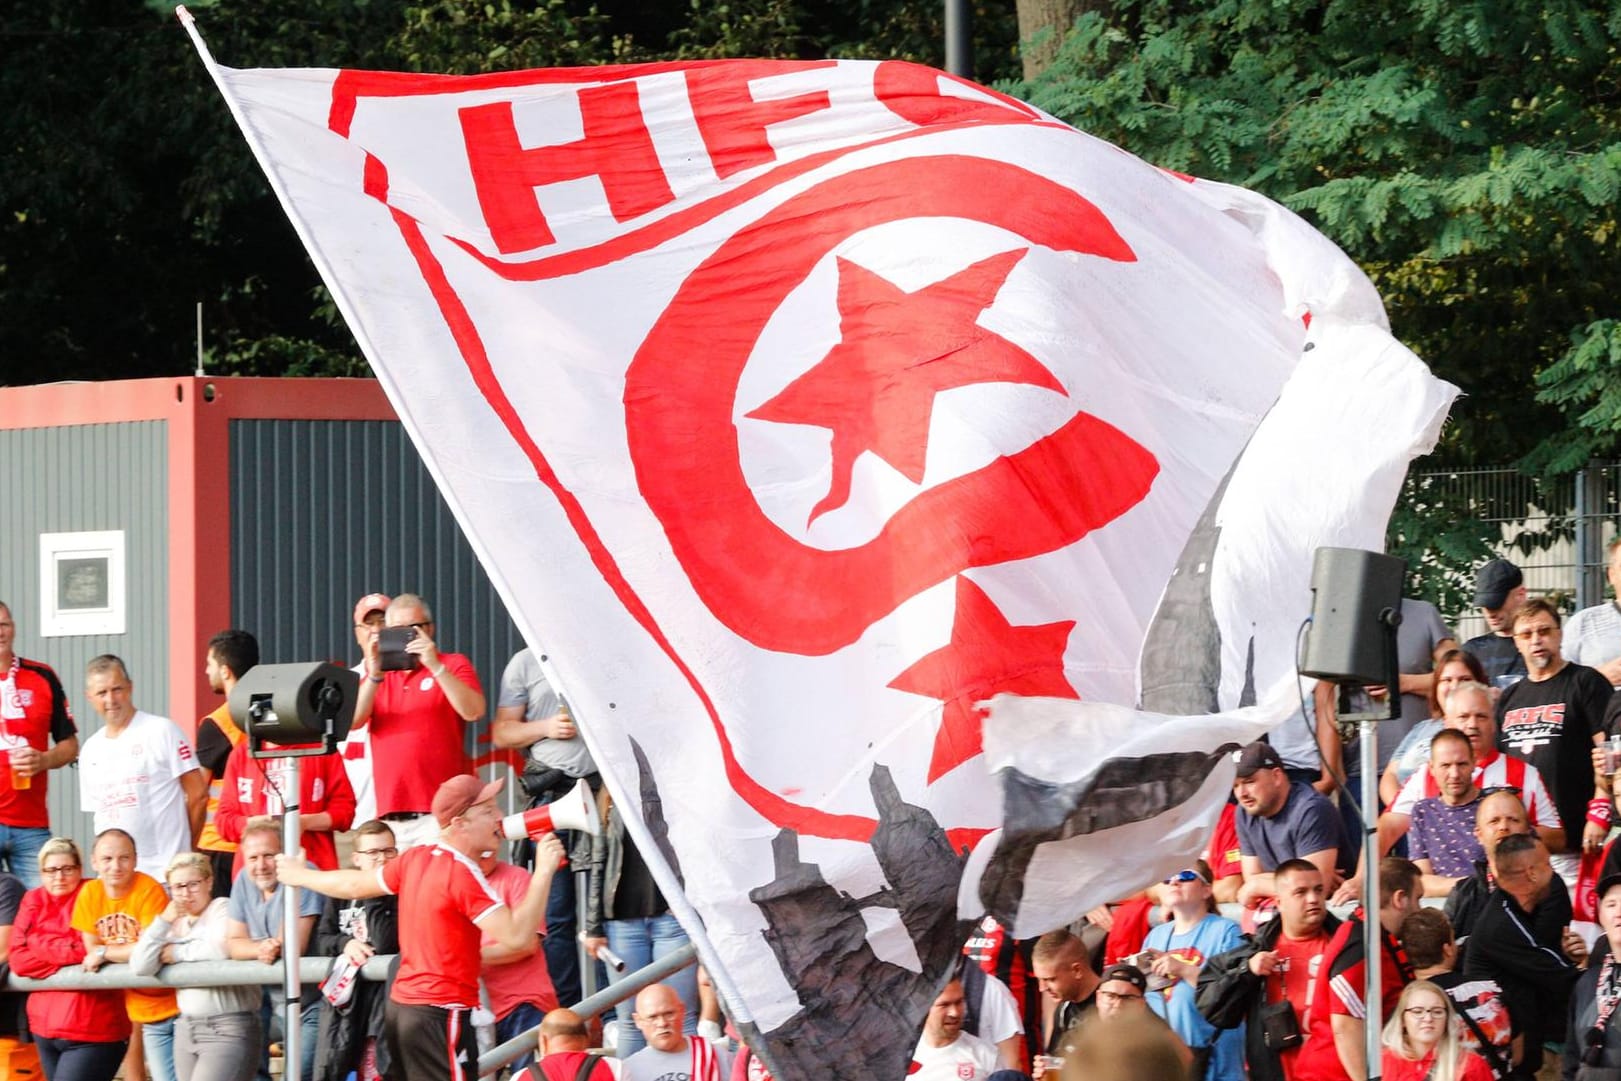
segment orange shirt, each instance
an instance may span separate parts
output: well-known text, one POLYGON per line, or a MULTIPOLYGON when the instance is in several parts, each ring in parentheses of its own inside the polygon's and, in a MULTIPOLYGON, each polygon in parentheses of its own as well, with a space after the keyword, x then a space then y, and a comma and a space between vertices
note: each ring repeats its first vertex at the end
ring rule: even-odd
MULTIPOLYGON (((168 904, 168 896, 163 888, 154 878, 136 871, 130 892, 120 899, 110 898, 101 881, 92 879, 84 883, 74 904, 71 925, 75 930, 94 935, 103 945, 133 945, 142 931, 168 904)), ((131 1021, 137 1023, 153 1023, 176 1016, 179 1012, 174 992, 170 990, 144 990, 130 989, 125 992, 127 1013, 131 1021)))

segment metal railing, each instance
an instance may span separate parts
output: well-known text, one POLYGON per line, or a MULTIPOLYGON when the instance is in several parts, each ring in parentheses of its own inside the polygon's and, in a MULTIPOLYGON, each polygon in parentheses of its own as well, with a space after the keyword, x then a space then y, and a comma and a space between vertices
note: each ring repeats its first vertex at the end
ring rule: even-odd
MULTIPOLYGON (((283 985, 287 974, 284 965, 240 960, 218 960, 166 964, 155 976, 138 976, 126 963, 107 964, 93 973, 78 966, 67 966, 48 977, 35 979, 11 974, 3 989, 14 991, 70 991, 283 985)), ((697 963, 696 948, 689 944, 593 994, 571 1008, 584 1019, 595 1017, 645 988, 697 963)), ((486 1052, 478 1061, 479 1077, 489 1075, 536 1049, 539 1030, 539 1025, 486 1052)), ((300 959, 296 970, 301 984, 316 984, 325 978, 334 958, 306 957, 300 959)), ((380 955, 370 958, 358 973, 363 980, 385 981, 395 956, 380 955)))

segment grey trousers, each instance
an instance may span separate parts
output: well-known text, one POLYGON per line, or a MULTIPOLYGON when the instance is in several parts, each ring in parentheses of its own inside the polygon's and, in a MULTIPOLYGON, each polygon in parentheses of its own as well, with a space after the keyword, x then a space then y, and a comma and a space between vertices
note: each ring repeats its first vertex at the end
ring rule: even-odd
POLYGON ((239 1012, 201 1017, 182 1016, 176 1019, 174 1055, 177 1081, 251 1081, 257 1069, 263 1038, 259 1019, 256 1012, 239 1012))

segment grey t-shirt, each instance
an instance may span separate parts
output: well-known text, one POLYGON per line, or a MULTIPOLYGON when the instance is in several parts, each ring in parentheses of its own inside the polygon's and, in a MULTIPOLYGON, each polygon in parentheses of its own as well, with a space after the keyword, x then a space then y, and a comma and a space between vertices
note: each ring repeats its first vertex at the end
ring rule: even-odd
MULTIPOLYGON (((556 713, 565 702, 548 683, 538 660, 530 649, 525 648, 513 656, 506 667, 501 680, 497 708, 523 705, 525 721, 535 721, 556 713)), ((573 739, 561 740, 549 738, 539 740, 530 747, 529 755, 535 762, 561 771, 572 777, 585 776, 596 771, 595 764, 582 738, 577 734, 573 739)))
MULTIPOLYGON (((646 1047, 632 1055, 624 1061, 621 1081, 691 1081, 693 1051, 689 1042, 698 1037, 688 1036, 689 1046, 677 1052, 664 1052, 650 1046, 646 1047)), ((719 1076, 725 1078, 730 1075, 732 1054, 724 1048, 711 1044, 719 1063, 719 1076)))

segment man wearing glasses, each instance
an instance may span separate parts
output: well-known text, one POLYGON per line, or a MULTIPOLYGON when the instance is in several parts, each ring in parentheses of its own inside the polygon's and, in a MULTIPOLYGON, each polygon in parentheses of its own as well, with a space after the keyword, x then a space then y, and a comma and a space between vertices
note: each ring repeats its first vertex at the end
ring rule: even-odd
MULTIPOLYGON (((355 1072, 359 1081, 373 1081, 373 1077, 397 1076, 383 1035, 385 1006, 390 984, 355 979, 346 998, 325 984, 315 1062, 315 1078, 343 1078, 355 1072)), ((398 954, 398 899, 394 894, 353 900, 327 899, 314 934, 311 951, 318 956, 343 956, 359 968, 375 955, 398 954)), ((372 873, 399 856, 394 834, 386 823, 375 819, 362 823, 355 832, 350 860, 353 869, 372 873)))
POLYGON ((1527 677, 1504 691, 1497 704, 1498 744, 1503 751, 1536 766, 1549 790, 1566 831, 1563 845, 1550 846, 1553 865, 1568 886, 1575 886, 1583 850, 1598 851, 1608 834, 1610 819, 1609 777, 1595 777, 1592 749, 1605 738, 1604 716, 1613 691, 1607 679, 1591 668, 1565 661, 1561 652, 1562 635, 1557 608, 1539 597, 1521 606, 1512 623, 1515 643, 1526 663, 1527 677))
POLYGON ((429 813, 436 790, 445 781, 468 772, 463 740, 463 725, 480 721, 486 710, 486 698, 472 663, 464 655, 440 652, 434 639, 435 625, 428 604, 418 595, 406 593, 394 597, 385 613, 385 628, 408 628, 414 633, 404 648, 416 665, 406 670, 384 671, 379 631, 366 634, 365 672, 361 683, 352 727, 369 729, 377 816, 393 823, 399 848, 433 839, 438 830, 429 813))

